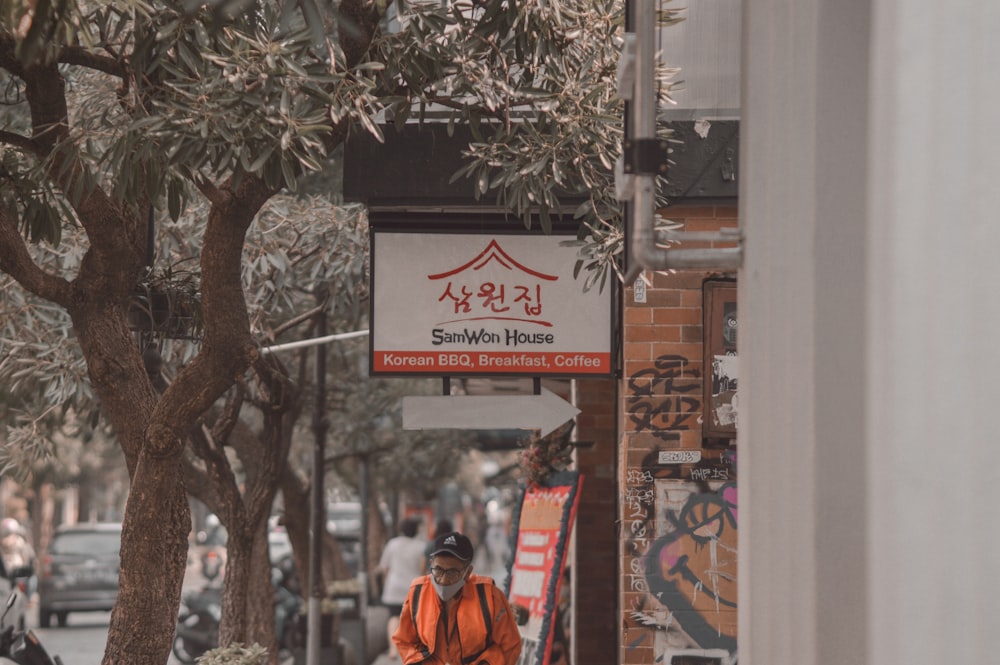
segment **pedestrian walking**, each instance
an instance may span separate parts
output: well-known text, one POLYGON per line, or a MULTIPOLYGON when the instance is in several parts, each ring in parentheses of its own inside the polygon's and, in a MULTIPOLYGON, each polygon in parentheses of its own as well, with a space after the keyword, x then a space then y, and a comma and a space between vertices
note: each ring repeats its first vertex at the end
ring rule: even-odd
POLYGON ((425 541, 417 536, 420 523, 419 518, 405 518, 400 526, 400 535, 388 540, 382 552, 379 565, 379 572, 383 575, 382 603, 389 611, 387 630, 389 649, 388 656, 394 659, 398 657, 392 636, 398 625, 401 611, 412 581, 425 573, 426 559, 424 551, 425 541))
POLYGON ((457 531, 440 535, 434 542, 430 557, 430 574, 414 579, 402 609, 399 626, 392 638, 404 665, 515 665, 521 652, 521 636, 508 600, 492 578, 473 574, 474 549, 469 538, 457 531))
POLYGON ((28 540, 26 531, 16 518, 6 518, 0 521, 0 557, 8 575, 15 568, 34 565, 35 555, 34 551, 28 540))

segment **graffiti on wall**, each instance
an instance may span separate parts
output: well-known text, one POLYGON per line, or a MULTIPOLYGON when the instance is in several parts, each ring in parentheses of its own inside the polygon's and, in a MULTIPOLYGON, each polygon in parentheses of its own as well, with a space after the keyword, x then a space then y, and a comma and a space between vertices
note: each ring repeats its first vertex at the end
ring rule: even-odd
POLYGON ((648 432, 657 438, 671 439, 676 437, 675 431, 692 429, 698 426, 702 403, 700 398, 701 382, 701 373, 687 358, 677 355, 665 355, 656 359, 653 366, 637 371, 629 378, 626 411, 636 432, 648 432))
MULTIPOLYGON (((625 533, 625 588, 634 604, 625 609, 626 649, 653 648, 655 665, 733 665, 737 659, 737 547, 738 513, 735 448, 728 448, 693 464, 662 464, 662 460, 674 459, 677 455, 662 455, 659 449, 647 452, 640 465, 630 465, 625 471, 623 498, 625 533)), ((682 356, 663 356, 651 368, 630 376, 627 402, 635 431, 653 434, 667 446, 678 441, 680 431, 696 424, 697 415, 679 419, 677 409, 666 418, 658 411, 665 406, 687 405, 701 411, 700 381, 691 381, 698 374, 682 356)))
POLYGON ((658 663, 677 665, 683 661, 673 657, 700 654, 707 660, 690 662, 720 664, 733 662, 736 653, 737 557, 738 503, 735 480, 694 479, 733 475, 726 468, 711 469, 692 469, 690 478, 657 478, 648 471, 633 471, 627 497, 630 512, 634 518, 630 523, 628 588, 642 593, 643 602, 630 610, 630 620, 651 630, 652 634, 633 635, 639 644, 652 639, 658 663))

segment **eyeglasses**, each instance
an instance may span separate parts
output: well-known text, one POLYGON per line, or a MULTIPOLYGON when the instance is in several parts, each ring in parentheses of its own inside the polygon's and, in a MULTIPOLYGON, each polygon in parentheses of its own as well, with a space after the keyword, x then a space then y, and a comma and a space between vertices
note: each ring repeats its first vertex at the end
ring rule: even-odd
POLYGON ((430 569, 431 574, 435 580, 441 583, 452 583, 458 581, 468 568, 467 566, 462 568, 444 568, 435 566, 430 569))

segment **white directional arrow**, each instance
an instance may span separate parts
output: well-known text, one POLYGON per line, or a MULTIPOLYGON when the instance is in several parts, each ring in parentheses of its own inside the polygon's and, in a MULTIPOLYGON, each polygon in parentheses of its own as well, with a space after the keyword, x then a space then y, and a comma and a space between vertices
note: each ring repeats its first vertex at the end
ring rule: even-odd
POLYGON ((404 396, 402 401, 403 411, 403 428, 408 429, 541 429, 540 435, 545 436, 579 413, 579 409, 543 387, 540 395, 456 396, 404 396))

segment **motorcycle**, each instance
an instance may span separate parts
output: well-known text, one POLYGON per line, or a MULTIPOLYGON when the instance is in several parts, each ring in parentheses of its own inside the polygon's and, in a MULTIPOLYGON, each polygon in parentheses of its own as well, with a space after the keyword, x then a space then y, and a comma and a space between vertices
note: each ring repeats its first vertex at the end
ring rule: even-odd
POLYGON ((7 626, 5 623, 7 615, 17 598, 17 591, 10 593, 0 620, 0 663, 7 663, 11 662, 21 665, 63 665, 63 662, 59 656, 51 657, 39 641, 37 636, 32 630, 16 630, 14 626, 7 626))
MULTIPOLYGON (((185 665, 192 665, 198 657, 218 645, 219 625, 221 618, 221 588, 210 584, 197 591, 189 593, 183 599, 185 609, 179 617, 172 650, 176 658, 185 665)), ((272 569, 275 594, 276 634, 280 649, 290 651, 304 646, 305 642, 300 626, 299 618, 302 602, 292 576, 286 566, 277 565, 272 569)))
POLYGON ((179 616, 172 649, 173 653, 178 660, 186 665, 191 665, 205 652, 218 646, 219 625, 221 618, 221 588, 206 585, 203 589, 186 594, 183 600, 186 609, 179 616))

